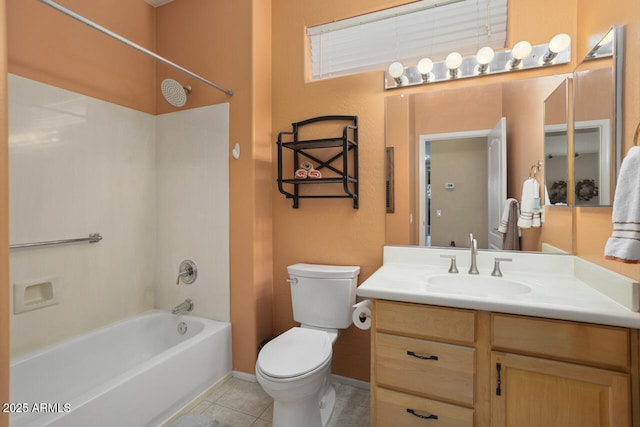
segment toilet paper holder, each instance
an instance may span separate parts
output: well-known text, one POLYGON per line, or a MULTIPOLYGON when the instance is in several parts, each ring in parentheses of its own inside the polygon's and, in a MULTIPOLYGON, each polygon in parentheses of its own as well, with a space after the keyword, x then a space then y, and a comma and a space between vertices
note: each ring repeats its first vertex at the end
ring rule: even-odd
POLYGON ((365 330, 370 328, 372 320, 371 317, 371 300, 366 299, 353 305, 354 311, 353 310, 352 320, 354 324, 357 328, 365 330))

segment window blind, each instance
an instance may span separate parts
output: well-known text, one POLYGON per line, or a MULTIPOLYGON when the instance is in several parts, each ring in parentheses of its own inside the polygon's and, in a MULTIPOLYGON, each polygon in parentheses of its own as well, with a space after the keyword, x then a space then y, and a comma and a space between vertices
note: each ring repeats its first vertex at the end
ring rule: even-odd
POLYGON ((318 26, 307 28, 310 45, 310 64, 312 79, 316 80, 374 70, 386 69, 391 62, 399 61, 412 66, 425 56, 437 61, 444 59, 448 53, 456 51, 464 55, 475 54, 480 47, 487 46, 497 49, 504 49, 506 40, 507 0, 450 0, 446 2, 435 0, 422 0, 405 5, 318 26))

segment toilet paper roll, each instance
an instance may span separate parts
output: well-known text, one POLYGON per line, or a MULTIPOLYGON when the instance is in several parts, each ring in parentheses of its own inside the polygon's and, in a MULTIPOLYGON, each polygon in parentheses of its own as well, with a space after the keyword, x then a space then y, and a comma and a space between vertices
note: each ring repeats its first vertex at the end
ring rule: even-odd
POLYGON ((356 327, 363 330, 368 330, 371 326, 371 301, 367 299, 360 302, 354 305, 354 311, 352 317, 353 322, 356 327))

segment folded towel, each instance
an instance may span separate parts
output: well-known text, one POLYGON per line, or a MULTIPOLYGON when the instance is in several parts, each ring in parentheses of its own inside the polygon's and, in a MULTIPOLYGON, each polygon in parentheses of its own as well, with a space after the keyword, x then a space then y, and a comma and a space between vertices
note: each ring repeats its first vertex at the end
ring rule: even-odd
POLYGON ((301 168, 306 170, 307 171, 313 170, 314 168, 312 164, 308 161, 303 161, 300 166, 301 168))
POLYGON ((301 168, 297 170, 296 169, 294 176, 297 179, 306 179, 308 176, 308 171, 305 169, 301 168))
POLYGON ((518 227, 522 228, 541 227, 541 215, 539 194, 540 190, 539 184, 535 178, 529 178, 524 182, 523 186, 521 204, 520 206, 521 210, 520 216, 518 220, 518 227))
POLYGON ((320 171, 313 169, 308 172, 308 174, 309 178, 313 179, 317 179, 322 178, 322 175, 320 171))
POLYGON ((519 215, 519 211, 518 202, 514 199, 508 199, 505 207, 508 207, 508 219, 503 236, 502 245, 502 250, 520 250, 520 231, 517 225, 517 219, 519 215))
POLYGON ((614 197, 612 215, 613 231, 605 246, 605 258, 630 263, 640 263, 640 146, 633 146, 623 160, 620 170, 614 197))

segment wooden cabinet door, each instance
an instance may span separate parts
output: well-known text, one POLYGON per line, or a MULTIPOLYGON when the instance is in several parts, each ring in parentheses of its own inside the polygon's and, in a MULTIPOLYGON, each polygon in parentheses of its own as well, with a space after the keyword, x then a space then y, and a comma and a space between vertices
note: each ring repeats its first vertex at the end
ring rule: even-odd
POLYGON ((492 352, 492 427, 630 427, 629 376, 618 372, 537 358, 492 352))

